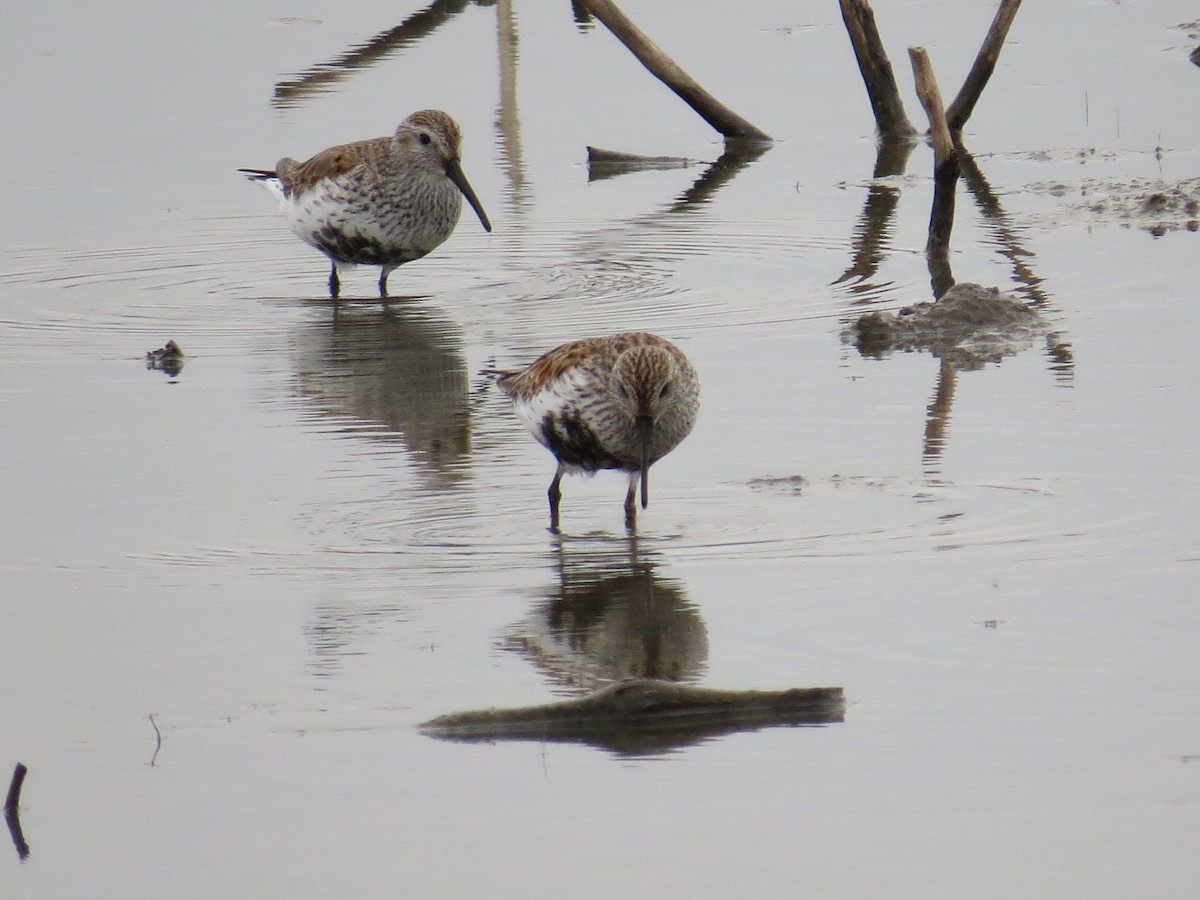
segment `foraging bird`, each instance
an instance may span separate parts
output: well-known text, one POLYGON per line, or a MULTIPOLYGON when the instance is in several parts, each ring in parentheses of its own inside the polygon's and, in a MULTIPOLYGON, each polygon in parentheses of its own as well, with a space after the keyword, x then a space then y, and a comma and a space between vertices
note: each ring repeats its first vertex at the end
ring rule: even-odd
POLYGON ((683 352, 665 339, 643 331, 568 342, 546 353, 524 370, 501 373, 498 387, 512 399, 518 416, 536 439, 556 456, 558 467, 548 490, 552 531, 557 532, 563 473, 593 474, 600 469, 618 469, 630 474, 625 504, 626 528, 636 529, 635 490, 640 482, 642 508, 648 504, 648 468, 676 447, 692 431, 699 405, 699 382, 695 371, 683 352))
POLYGON ((491 232, 490 222, 460 165, 461 133, 455 121, 441 110, 421 110, 405 118, 393 135, 330 147, 304 162, 284 157, 273 170, 239 169, 249 178, 264 185, 277 199, 293 234, 330 257, 332 266, 329 281, 330 296, 336 300, 340 290, 339 267, 361 264, 380 265, 379 296, 386 301, 388 275, 401 265, 424 256, 448 239, 459 219, 464 195, 476 212, 485 231, 491 232))

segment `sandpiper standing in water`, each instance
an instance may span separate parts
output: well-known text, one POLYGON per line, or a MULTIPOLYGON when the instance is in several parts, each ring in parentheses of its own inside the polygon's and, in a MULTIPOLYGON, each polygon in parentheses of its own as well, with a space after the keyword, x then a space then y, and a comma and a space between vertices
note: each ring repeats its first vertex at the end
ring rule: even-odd
POLYGON ((648 505, 648 468, 676 447, 692 431, 699 405, 699 379, 684 353, 663 338, 644 332, 632 332, 569 342, 547 352, 524 370, 502 373, 498 380, 499 388, 513 400, 517 414, 535 438, 553 453, 559 464, 548 491, 552 532, 559 531, 560 482, 565 472, 591 475, 602 469, 618 469, 630 474, 625 504, 625 525, 630 531, 636 528, 635 492, 640 482, 641 507, 648 505))
POLYGON ((388 275, 402 264, 423 257, 448 239, 459 219, 464 195, 489 233, 491 224, 460 165, 461 133, 456 121, 440 110, 421 110, 405 118, 393 135, 330 147, 304 162, 284 157, 273 170, 239 169, 251 179, 264 185, 278 200, 293 234, 330 257, 332 266, 328 284, 332 299, 339 298, 339 267, 363 264, 380 266, 379 295, 386 302, 388 275))

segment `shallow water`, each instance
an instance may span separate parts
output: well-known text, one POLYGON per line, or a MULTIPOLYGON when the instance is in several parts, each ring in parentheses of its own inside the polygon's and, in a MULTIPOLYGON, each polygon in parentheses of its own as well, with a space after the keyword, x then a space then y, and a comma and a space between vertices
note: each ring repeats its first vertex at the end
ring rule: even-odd
MULTIPOLYGON (((865 358, 839 334, 864 309, 894 310, 931 296, 924 247, 932 189, 929 148, 916 146, 902 174, 876 179, 871 113, 835 6, 692 4, 623 3, 627 13, 713 93, 778 139, 758 158, 712 167, 722 148, 708 127, 644 71, 602 26, 578 27, 565 4, 466 6, 413 45, 354 54, 411 12, 371 2, 340 13, 310 8, 20 9, 0 33, 0 59, 23 87, 0 98, 9 135, 0 295, 0 564, 5 610, 0 640, 0 765, 28 764, 20 814, 30 858, 0 863, 14 896, 686 896, 1194 896, 1200 887, 1200 673, 1195 664, 1200 494, 1195 230, 1086 205, 1095 192, 1195 179, 1200 158, 1193 4, 1079 2, 1024 7, 966 134, 1001 214, 960 186, 951 262, 957 279, 998 286, 1034 303, 1053 336, 976 370, 949 371, 927 352, 865 358), (381 133, 422 105, 450 110, 465 132, 464 167, 496 226, 488 236, 469 215, 443 248, 391 276, 399 301, 381 310, 370 268, 343 280, 350 302, 333 318, 323 258, 291 237, 268 196, 234 171, 381 133), (622 530, 623 477, 566 481, 561 537, 546 531, 551 458, 527 436, 484 371, 518 365, 565 339, 637 327, 664 334, 688 352, 704 382, 699 425, 655 470, 636 541, 622 530), (640 756, 548 742, 458 745, 421 736, 416 724, 452 710, 545 703, 631 673, 725 688, 845 687, 845 722, 824 727, 764 729, 640 756), (586 145, 698 159, 694 166, 587 180, 586 145), (146 369, 142 356, 174 338, 188 354, 178 376, 146 369), (895 204, 873 250, 866 207, 895 204), (319 91, 273 97, 317 66, 319 91)), ((879 3, 876 14, 915 123, 905 45, 927 45, 945 95, 952 97, 993 14, 994 4, 879 3)))

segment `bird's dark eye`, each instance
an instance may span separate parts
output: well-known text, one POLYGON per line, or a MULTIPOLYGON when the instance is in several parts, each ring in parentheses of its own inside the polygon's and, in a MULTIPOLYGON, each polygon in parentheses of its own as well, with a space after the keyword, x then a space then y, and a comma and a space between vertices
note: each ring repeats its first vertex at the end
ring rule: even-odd
POLYGON ((429 145, 431 142, 431 136, 427 133, 420 133, 419 138, 420 142, 424 145, 429 145))
POLYGON ((666 399, 670 395, 671 391, 671 386, 669 383, 663 385, 659 391, 659 395, 660 399, 666 399))

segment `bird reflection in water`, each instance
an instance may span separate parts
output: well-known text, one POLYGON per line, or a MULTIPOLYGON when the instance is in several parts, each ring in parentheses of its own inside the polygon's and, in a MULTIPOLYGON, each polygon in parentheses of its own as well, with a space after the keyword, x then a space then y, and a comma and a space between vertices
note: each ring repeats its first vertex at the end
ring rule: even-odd
POLYGON ((297 334, 298 356, 296 383, 299 394, 310 402, 311 416, 334 425, 339 432, 385 441, 399 441, 404 445, 425 488, 444 489, 458 485, 467 475, 471 448, 469 377, 459 327, 427 306, 400 302, 382 310, 376 308, 342 312, 331 325, 327 319, 318 319, 304 325, 297 334))
POLYGON ((698 679, 703 673, 708 653, 707 629, 697 608, 688 600, 680 581, 657 574, 654 558, 638 550, 636 537, 619 540, 563 537, 556 542, 557 582, 529 617, 510 627, 504 645, 524 655, 557 684, 579 690, 592 690, 611 681, 634 677, 676 681, 698 679))
POLYGON ((558 585, 539 603, 531 616, 510 628, 504 645, 527 657, 554 682, 569 689, 572 698, 529 707, 480 709, 449 713, 421 724, 422 732, 437 739, 455 741, 523 740, 588 744, 624 756, 656 755, 709 741, 722 735, 780 726, 828 725, 844 721, 844 700, 842 687, 807 687, 778 690, 725 690, 692 684, 703 674, 708 654, 707 630, 698 611, 687 599, 677 581, 657 575, 654 561, 639 552, 635 536, 622 545, 605 538, 560 538, 557 544, 558 585))

